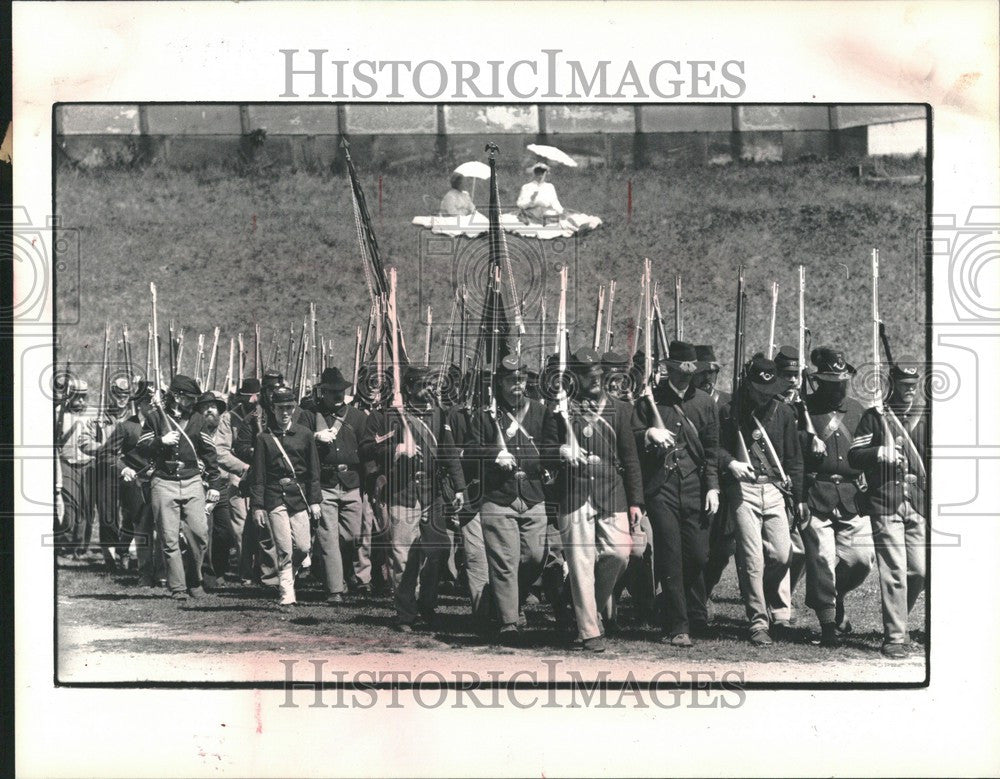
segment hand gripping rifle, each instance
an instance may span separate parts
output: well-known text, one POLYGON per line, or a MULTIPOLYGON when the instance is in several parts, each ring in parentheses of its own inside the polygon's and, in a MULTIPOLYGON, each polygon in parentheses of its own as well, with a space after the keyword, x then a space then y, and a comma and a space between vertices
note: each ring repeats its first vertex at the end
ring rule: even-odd
POLYGON ((649 404, 654 426, 660 429, 666 429, 653 395, 653 367, 652 344, 654 321, 654 313, 651 271, 651 262, 647 257, 644 261, 644 270, 642 288, 643 293, 642 306, 642 314, 644 346, 644 362, 642 396, 649 404))

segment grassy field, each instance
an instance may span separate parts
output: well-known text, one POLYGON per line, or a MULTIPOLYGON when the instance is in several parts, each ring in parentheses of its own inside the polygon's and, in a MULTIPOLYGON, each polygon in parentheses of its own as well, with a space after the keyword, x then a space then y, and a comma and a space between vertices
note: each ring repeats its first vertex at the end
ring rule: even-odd
MULTIPOLYGON (((625 342, 625 319, 635 311, 642 257, 651 257, 666 317, 672 318, 672 274, 683 273, 685 336, 692 341, 714 343, 723 362, 730 364, 736 265, 745 263, 750 299, 746 334, 750 350, 766 346, 770 282, 780 282, 778 342, 796 342, 798 263, 807 266, 807 321, 815 343, 838 343, 857 366, 870 361, 867 321, 870 303, 869 256, 873 246, 881 249, 882 308, 897 354, 922 354, 924 269, 918 239, 924 220, 923 188, 865 185, 841 162, 804 162, 656 170, 556 169, 553 179, 563 205, 603 217, 604 227, 578 240, 564 243, 509 239, 519 291, 527 295, 529 323, 537 318, 540 298, 545 294, 551 323, 556 304, 558 264, 569 262, 574 346, 591 338, 597 285, 617 278, 616 343, 625 342), (625 196, 631 179, 634 211, 628 221, 625 196)), ((144 365, 150 281, 158 283, 162 336, 170 319, 187 329, 184 366, 191 373, 196 335, 221 326, 224 362, 230 336, 261 323, 267 345, 275 328, 284 352, 290 324, 299 327, 311 300, 317 304, 320 333, 331 340, 335 363, 350 370, 355 326, 366 322, 369 303, 358 250, 346 179, 285 171, 244 178, 218 168, 187 172, 153 167, 137 171, 60 169, 57 176, 57 211, 66 227, 80 231, 80 285, 67 273, 58 278, 57 312, 64 318, 79 307, 80 323, 62 328, 60 362, 68 356, 96 382, 105 320, 128 324, 133 332, 133 355, 144 365)), ((432 213, 446 186, 444 172, 430 167, 384 175, 381 214, 377 194, 378 173, 356 160, 374 216, 384 261, 399 268, 401 313, 412 355, 421 351, 423 306, 433 305, 435 324, 446 324, 456 283, 466 283, 474 300, 481 289, 485 240, 437 240, 409 223, 414 215, 432 213)), ((521 166, 501 165, 501 196, 509 204, 527 177, 521 166)), ((923 172, 923 160, 896 161, 900 171, 923 172)), ((436 327, 433 354, 440 354, 444 328, 436 327)), ((486 187, 480 183, 475 200, 485 209, 486 187)))
POLYGON ((393 630, 394 608, 389 598, 348 596, 342 606, 326 606, 320 585, 310 581, 297 585, 299 604, 291 613, 278 611, 273 593, 229 582, 223 590, 180 607, 161 591, 136 587, 135 575, 107 575, 96 560, 89 566, 59 569, 57 583, 60 679, 64 681, 143 679, 236 681, 248 679, 278 681, 284 678, 280 658, 299 658, 308 672, 307 658, 329 658, 333 669, 405 667, 409 669, 476 670, 484 677, 488 668, 509 675, 510 669, 556 659, 588 673, 607 669, 615 679, 632 670, 637 679, 649 678, 660 669, 744 670, 746 681, 918 681, 923 677, 924 599, 920 598, 910 618, 915 652, 904 662, 881 658, 881 618, 877 575, 873 572, 845 601, 855 629, 836 650, 817 646, 819 627, 814 613, 804 607, 804 578, 793 596, 797 621, 790 640, 764 649, 747 644, 746 620, 732 563, 713 594, 714 635, 686 650, 658 645, 655 629, 636 625, 627 593, 619 611, 623 629, 600 658, 584 658, 551 623, 551 610, 544 602, 526 607, 525 647, 506 649, 476 637, 466 597, 442 595, 434 628, 403 635, 393 630))

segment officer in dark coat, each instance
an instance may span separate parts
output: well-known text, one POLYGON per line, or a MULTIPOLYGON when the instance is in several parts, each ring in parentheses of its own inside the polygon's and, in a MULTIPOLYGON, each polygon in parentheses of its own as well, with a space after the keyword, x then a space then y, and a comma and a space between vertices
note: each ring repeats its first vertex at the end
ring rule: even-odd
POLYGON ((360 446, 366 431, 369 416, 345 402, 345 392, 351 385, 338 368, 330 367, 323 370, 317 389, 317 403, 314 416, 314 436, 320 462, 320 479, 322 490, 321 517, 316 528, 317 565, 322 572, 327 592, 327 603, 340 603, 349 581, 354 588, 370 583, 371 565, 364 547, 361 484, 363 465, 360 454, 360 446))
POLYGON ((704 634, 708 624, 703 570, 708 557, 709 522, 719 508, 718 443, 718 412, 712 397, 691 384, 697 370, 695 346, 686 342, 674 341, 669 346, 669 357, 661 363, 666 372, 654 389, 655 414, 648 399, 639 401, 636 406, 640 424, 637 430, 637 446, 641 452, 645 499, 652 526, 656 575, 661 588, 657 614, 662 632, 661 642, 683 647, 691 646, 690 632, 704 634))
POLYGON ((807 605, 816 611, 822 627, 824 645, 836 645, 836 634, 849 632, 852 628, 845 614, 844 601, 845 595, 863 582, 874 564, 874 553, 869 545, 856 537, 865 530, 868 523, 859 514, 858 504, 860 471, 849 463, 849 451, 864 409, 857 401, 847 396, 849 379, 857 372, 838 348, 818 347, 809 356, 816 369, 811 375, 816 389, 806 397, 806 406, 816 433, 815 439, 804 452, 806 468, 806 497, 810 518, 800 529, 806 555, 807 605))
POLYGON ((882 653, 893 658, 905 656, 909 642, 907 618, 924 587, 926 556, 926 464, 927 429, 926 408, 916 397, 921 376, 918 362, 904 358, 890 368, 891 391, 885 406, 867 409, 858 424, 849 454, 850 465, 863 470, 867 486, 863 503, 869 513, 879 570, 884 631, 882 653))
POLYGON ((558 474, 555 487, 559 500, 559 526, 567 564, 578 631, 584 650, 604 651, 602 618, 610 618, 613 607, 612 596, 618 579, 626 567, 632 544, 630 529, 640 523, 643 503, 641 473, 635 446, 634 430, 638 424, 634 408, 608 395, 604 385, 604 372, 598 353, 586 347, 573 356, 576 396, 558 412, 547 415, 543 436, 543 450, 558 452, 558 474))

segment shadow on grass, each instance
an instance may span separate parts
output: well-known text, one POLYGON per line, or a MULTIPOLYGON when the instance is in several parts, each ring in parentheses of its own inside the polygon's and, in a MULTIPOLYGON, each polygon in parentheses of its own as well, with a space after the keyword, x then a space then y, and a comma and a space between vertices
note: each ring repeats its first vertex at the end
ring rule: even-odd
POLYGON ((70 595, 69 597, 74 600, 79 599, 117 602, 122 601, 145 600, 155 600, 170 601, 168 594, 145 594, 130 592, 125 593, 104 593, 82 594, 70 595))

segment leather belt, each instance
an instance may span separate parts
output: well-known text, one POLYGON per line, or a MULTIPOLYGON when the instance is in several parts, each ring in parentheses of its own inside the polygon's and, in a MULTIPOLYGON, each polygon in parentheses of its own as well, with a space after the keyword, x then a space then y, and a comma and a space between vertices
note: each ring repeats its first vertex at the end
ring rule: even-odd
POLYGON ((839 474, 816 474, 813 478, 814 481, 819 482, 824 482, 836 484, 852 481, 852 480, 839 474))
POLYGON ((759 484, 768 484, 775 483, 775 481, 772 477, 764 475, 758 475, 755 479, 754 483, 759 484))

